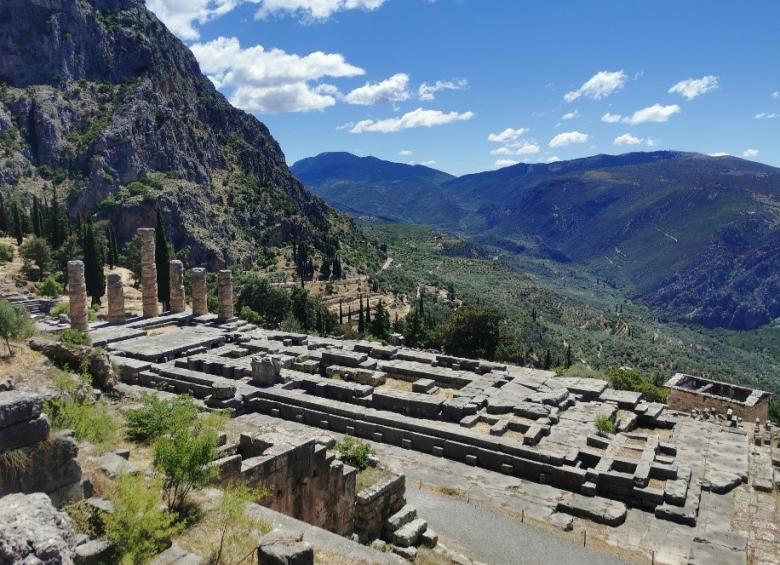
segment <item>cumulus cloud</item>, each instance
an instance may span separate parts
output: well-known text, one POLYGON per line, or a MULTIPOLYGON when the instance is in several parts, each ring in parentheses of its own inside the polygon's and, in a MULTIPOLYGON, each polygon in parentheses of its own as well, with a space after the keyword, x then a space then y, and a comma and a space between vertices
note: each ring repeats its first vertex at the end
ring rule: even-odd
POLYGON ((497 168, 501 168, 517 164, 519 162, 518 161, 511 159, 499 159, 495 161, 494 166, 497 168))
POLYGON ((399 150, 399 155, 402 156, 409 156, 413 154, 412 150, 404 149, 400 151, 399 150))
POLYGON ((743 151, 742 156, 742 157, 747 158, 751 158, 756 157, 759 153, 758 149, 750 148, 743 151))
POLYGON ((491 150, 490 154, 495 155, 527 155, 539 153, 540 149, 539 145, 533 142, 523 140, 518 142, 508 144, 497 149, 491 150))
POLYGON ((350 77, 364 75, 364 70, 348 63, 341 54, 314 52, 304 56, 287 53, 280 49, 267 50, 260 45, 242 49, 237 38, 220 37, 210 42, 194 44, 191 48, 203 70, 217 87, 231 90, 230 100, 237 107, 254 112, 297 112, 321 109, 334 105, 339 94, 335 86, 328 84, 311 84, 324 77, 350 77))
POLYGON ((691 78, 681 81, 669 88, 668 92, 672 94, 677 93, 681 95, 687 100, 691 100, 701 95, 718 87, 718 77, 713 75, 709 75, 696 79, 691 78))
POLYGON ((349 132, 354 133, 362 133, 369 132, 390 133, 412 128, 437 126, 459 121, 467 121, 473 117, 474 113, 470 111, 460 113, 455 111, 447 113, 437 110, 418 108, 400 116, 379 120, 362 120, 353 125, 349 132))
POLYGON ((560 118, 563 120, 571 120, 576 118, 579 114, 578 115, 578 110, 574 110, 573 112, 569 112, 565 114, 560 118))
POLYGON ((617 146, 634 145, 643 144, 644 140, 629 133, 625 133, 615 138, 613 143, 617 146))
POLYGON ((780 117, 780 114, 776 113, 763 113, 763 112, 755 115, 755 119, 774 119, 780 117))
POLYGON ((351 91, 344 96, 344 101, 350 104, 363 105, 371 105, 381 103, 388 103, 400 102, 408 99, 410 95, 407 89, 409 79, 409 75, 402 73, 398 73, 378 83, 368 83, 351 91))
POLYGON ((434 100, 436 93, 445 90, 462 90, 468 88, 468 81, 465 79, 452 79, 454 80, 442 81, 438 80, 432 84, 422 83, 418 89, 418 96, 420 100, 427 101, 434 100))
POLYGON ((243 0, 147 0, 147 7, 175 34, 185 40, 198 40, 199 32, 196 28, 196 24, 201 24, 227 13, 234 9, 243 0))
POLYGON ((607 123, 616 123, 620 121, 622 117, 620 114, 612 114, 608 112, 601 117, 601 121, 607 123))
POLYGON ((488 140, 492 142, 502 143, 517 140, 529 130, 526 128, 507 128, 501 132, 495 133, 489 133, 488 140))
POLYGON ((709 153, 709 156, 714 157, 719 157, 730 156, 730 154, 729 153, 720 151, 720 152, 709 153))
POLYGON ((776 99, 780 99, 780 91, 776 91, 772 92, 771 96, 776 99))
POLYGON ((431 167, 437 164, 435 160, 427 160, 425 161, 415 162, 411 162, 408 164, 415 165, 420 165, 428 167, 431 167))
POLYGON ((628 117, 623 118, 622 121, 629 124, 634 125, 651 122, 659 123, 668 121, 671 116, 680 112, 680 106, 675 104, 669 105, 661 105, 657 103, 654 105, 638 110, 628 117))
POLYGON ((259 3, 260 7, 255 15, 256 19, 263 19, 272 15, 288 15, 300 17, 304 21, 324 21, 337 12, 356 9, 369 10, 374 10, 382 6, 386 0, 255 0, 249 0, 253 3, 259 3))
POLYGON ((585 143, 589 140, 589 135, 578 131, 572 131, 570 132, 563 132, 554 136, 549 142, 549 148, 568 146, 566 145, 581 143, 585 143))
POLYGON ((627 79, 626 74, 621 70, 612 72, 605 71, 601 71, 595 74, 576 90, 568 92, 564 95, 564 101, 571 102, 583 96, 596 100, 604 98, 617 91, 622 89, 627 79))

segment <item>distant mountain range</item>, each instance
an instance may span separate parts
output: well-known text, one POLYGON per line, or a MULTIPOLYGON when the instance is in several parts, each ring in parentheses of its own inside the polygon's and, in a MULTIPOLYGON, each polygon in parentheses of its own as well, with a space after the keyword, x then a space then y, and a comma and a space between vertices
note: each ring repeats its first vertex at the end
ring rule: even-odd
POLYGON ((614 284, 626 287, 627 293, 656 308, 664 317, 694 321, 709 327, 754 329, 780 316, 780 169, 733 157, 710 157, 702 154, 662 151, 597 156, 548 164, 522 164, 456 178, 427 167, 406 165, 343 153, 326 153, 294 163, 291 170, 306 186, 334 206, 352 213, 448 229, 515 253, 539 253, 548 258, 580 264, 614 284))

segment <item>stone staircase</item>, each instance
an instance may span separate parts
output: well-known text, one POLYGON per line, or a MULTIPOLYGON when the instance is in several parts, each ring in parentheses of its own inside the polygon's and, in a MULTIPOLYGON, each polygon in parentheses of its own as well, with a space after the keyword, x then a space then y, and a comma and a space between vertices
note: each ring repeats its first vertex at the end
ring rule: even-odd
POLYGON ((41 298, 29 293, 0 293, 0 300, 8 301, 12 306, 21 306, 29 313, 31 317, 36 318, 41 317, 48 314, 53 306, 58 301, 54 299, 41 298))

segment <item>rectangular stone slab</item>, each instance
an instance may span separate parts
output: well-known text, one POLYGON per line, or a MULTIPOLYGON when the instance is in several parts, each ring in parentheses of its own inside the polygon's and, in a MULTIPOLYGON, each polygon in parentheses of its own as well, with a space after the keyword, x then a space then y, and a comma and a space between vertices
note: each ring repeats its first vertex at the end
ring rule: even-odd
POLYGON ((39 396, 19 391, 11 390, 13 391, 0 392, 0 429, 6 428, 15 424, 25 421, 34 419, 40 416, 43 404, 43 399, 39 396))
POLYGON ((170 359, 187 350, 199 346, 210 346, 223 343, 226 335, 219 330, 198 326, 181 328, 179 331, 151 336, 139 337, 111 344, 110 349, 134 358, 151 361, 158 361, 165 357, 170 359))

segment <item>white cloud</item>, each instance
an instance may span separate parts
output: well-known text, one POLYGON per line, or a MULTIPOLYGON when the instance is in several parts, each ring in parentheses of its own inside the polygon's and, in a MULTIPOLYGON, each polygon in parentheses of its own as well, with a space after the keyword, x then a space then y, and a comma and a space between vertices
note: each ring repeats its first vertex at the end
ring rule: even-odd
POLYGON ((563 115, 561 119, 564 120, 571 120, 576 118, 579 114, 578 115, 578 110, 574 110, 573 112, 569 112, 563 115))
POLYGON ((428 167, 431 167, 437 164, 435 160, 425 160, 427 161, 422 161, 416 164, 428 167))
POLYGON ((198 40, 199 32, 196 28, 196 24, 202 24, 212 19, 228 13, 244 0, 147 0, 147 7, 175 34, 185 40, 198 40))
POLYGON ((438 110, 431 110, 418 108, 401 116, 379 120, 368 119, 357 122, 349 131, 353 133, 375 132, 388 133, 419 127, 432 127, 458 121, 470 120, 475 114, 470 111, 461 113, 455 112, 446 113, 438 110))
POLYGON ((299 16, 304 22, 325 20, 337 12, 356 9, 374 10, 382 6, 386 0, 251 0, 252 3, 259 3, 260 7, 255 16, 258 20, 273 15, 284 15, 299 16))
POLYGON ((402 156, 409 156, 413 154, 414 153, 410 150, 405 149, 400 151, 399 150, 399 155, 402 156))
POLYGON ((443 81, 438 80, 432 84, 422 83, 418 89, 419 100, 428 101, 434 100, 437 92, 445 90, 462 90, 468 87, 468 81, 464 79, 453 79, 455 80, 443 81))
POLYGON ((511 128, 507 128, 499 133, 489 133, 488 140, 492 142, 503 143, 516 140, 526 133, 529 130, 526 128, 519 128, 515 129, 511 128))
POLYGON ((627 79, 626 75, 622 70, 613 72, 601 71, 597 73, 576 90, 568 92, 564 95, 564 101, 571 102, 582 96, 597 100, 608 96, 618 90, 622 89, 627 79))
POLYGON ((548 144, 550 148, 567 146, 568 145, 578 143, 585 143, 589 140, 589 135, 578 131, 572 131, 570 132, 565 132, 558 134, 552 138, 548 144))
POLYGON ((545 163, 552 163, 557 162, 562 160, 557 156, 554 155, 549 157, 545 160, 545 163))
POLYGON ((714 157, 719 157, 730 156, 730 154, 729 153, 720 151, 720 152, 709 153, 709 156, 714 157))
POLYGON ((519 162, 518 161, 511 159, 499 159, 495 161, 494 166, 497 168, 501 168, 517 164, 519 162))
POLYGON ((713 75, 708 75, 701 78, 695 79, 694 78, 683 80, 670 87, 668 93, 677 93, 681 95, 687 100, 691 100, 705 93, 718 87, 718 77, 713 75))
POLYGON ((680 112, 680 108, 677 104, 663 106, 657 103, 653 105, 636 111, 630 117, 626 117, 621 121, 634 125, 650 122, 657 122, 655 123, 666 122, 673 115, 680 112))
POLYGON ((742 157, 747 158, 751 158, 756 157, 759 153, 758 149, 750 148, 743 151, 742 156, 742 157))
POLYGON ((622 117, 620 114, 612 114, 608 112, 601 117, 601 121, 607 123, 616 123, 620 121, 622 117))
POLYGON ((771 96, 776 99, 780 99, 780 91, 776 91, 772 92, 771 96))
POLYGON ((507 156, 512 155, 527 155, 539 153, 540 149, 539 145, 533 142, 523 140, 518 142, 508 144, 497 149, 491 150, 490 154, 495 155, 503 155, 507 156))
POLYGON ((644 140, 629 133, 625 133, 615 138, 613 143, 618 146, 631 145, 635 145, 642 144, 644 140))
POLYGON ((291 112, 315 110, 334 105, 340 92, 334 85, 326 84, 312 85, 311 83, 325 77, 350 77, 363 75, 365 70, 347 63, 342 54, 314 52, 304 56, 289 54, 280 49, 267 50, 260 45, 242 49, 237 38, 221 37, 207 43, 193 44, 191 48, 199 62, 202 70, 217 87, 231 90, 230 100, 235 106, 253 112, 291 112))
POLYGON ((774 119, 780 117, 780 114, 776 113, 763 113, 763 112, 755 115, 755 119, 774 119))
POLYGON ((402 73, 398 73, 378 83, 368 83, 351 91, 344 96, 344 101, 350 104, 363 105, 370 105, 387 102, 392 103, 407 100, 410 96, 408 89, 409 75, 402 73))

